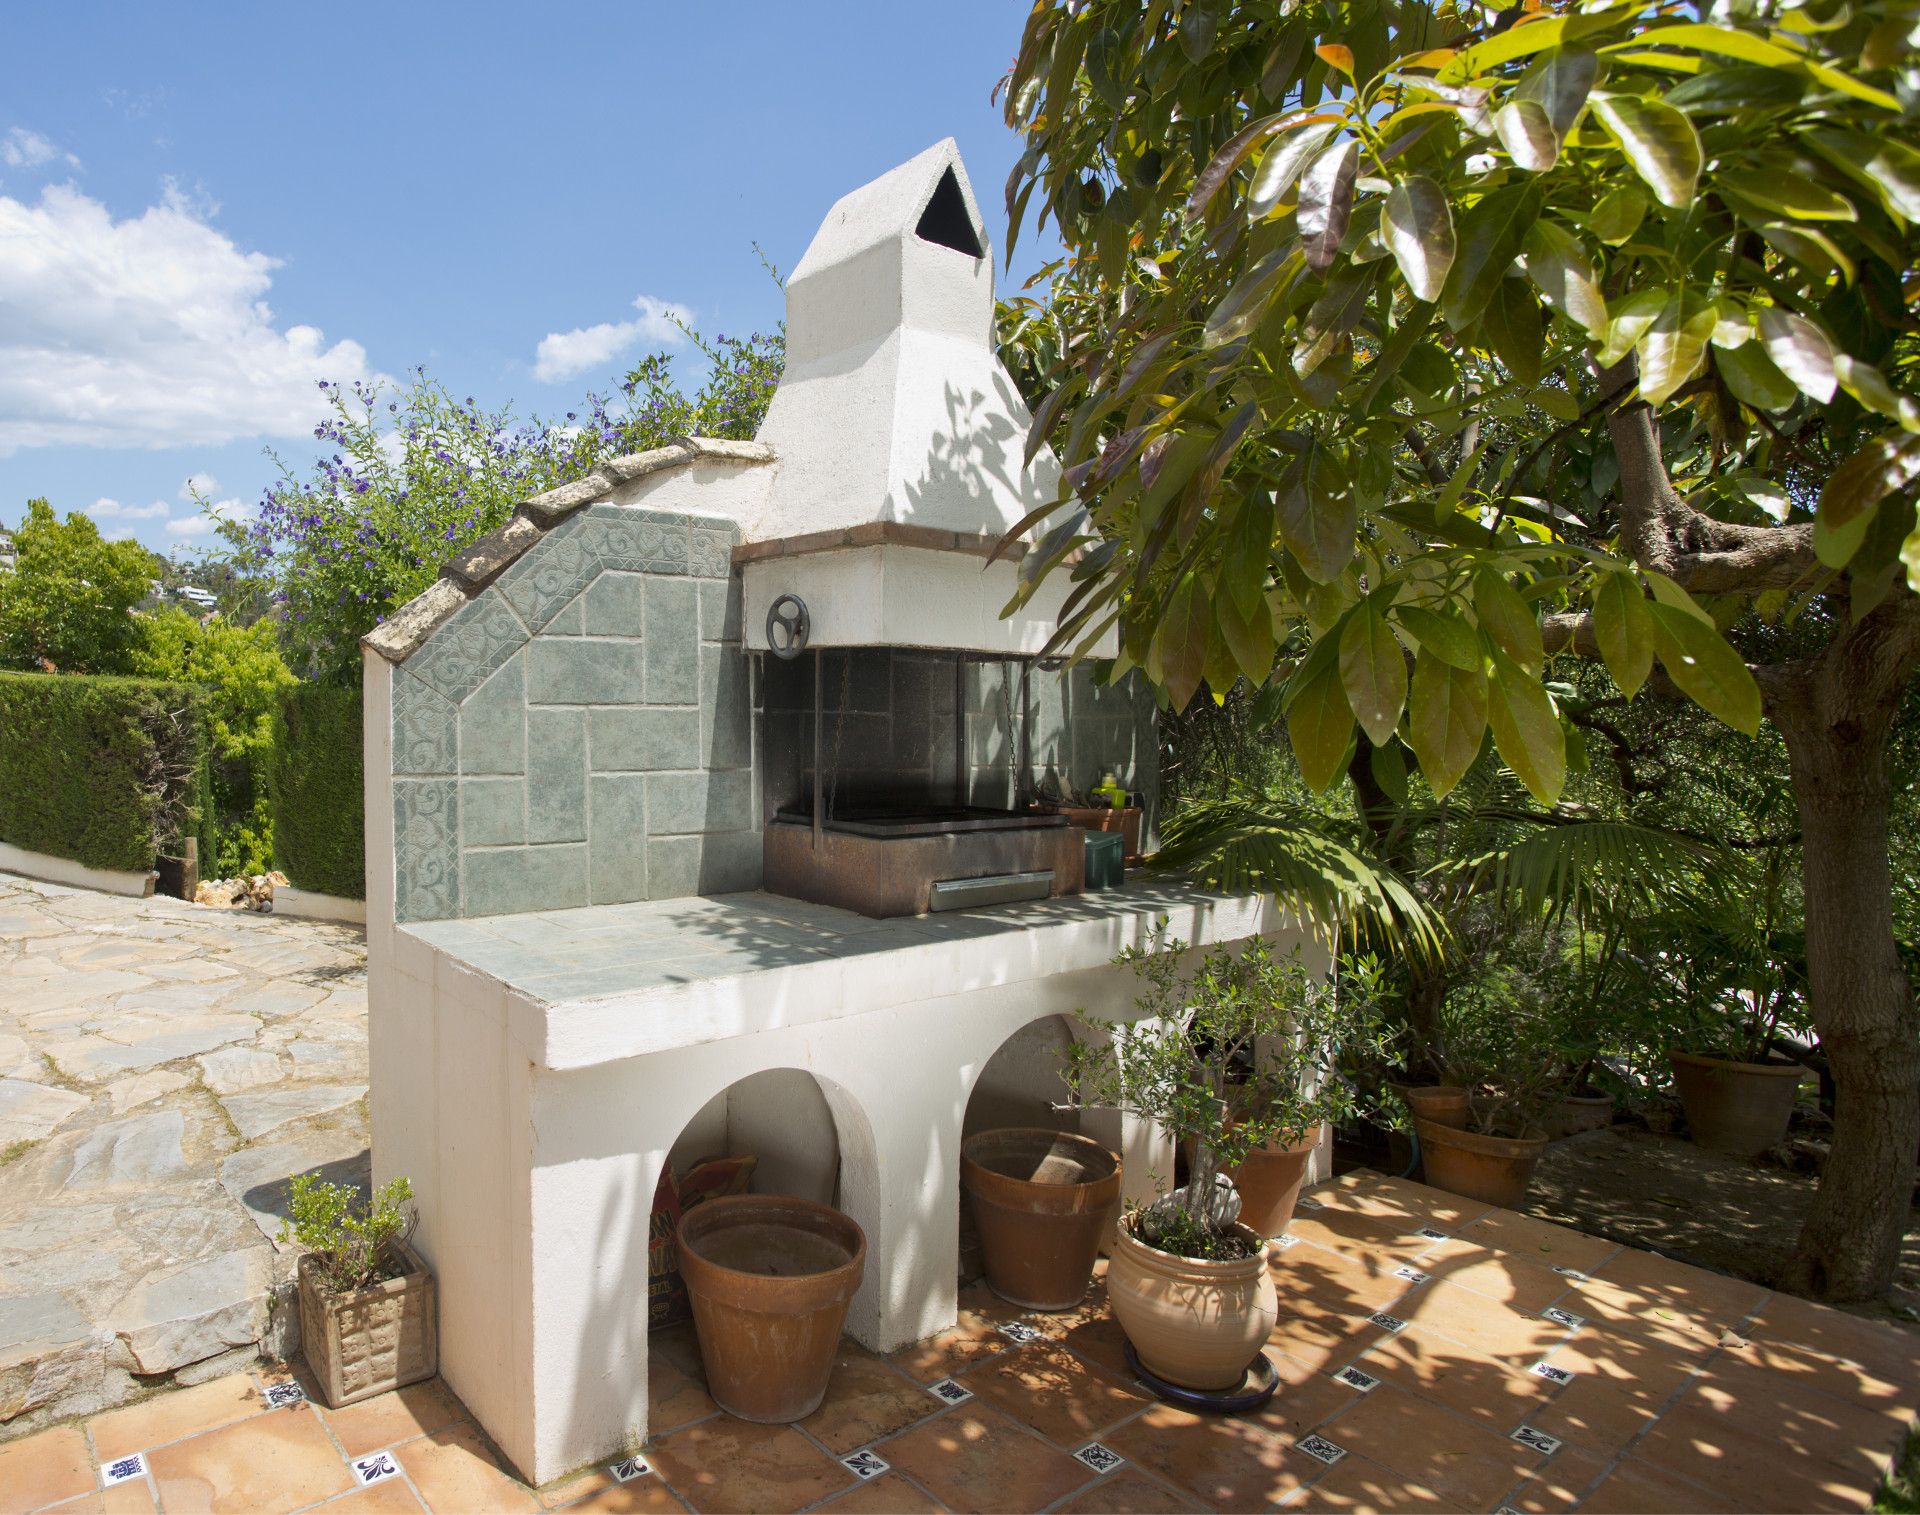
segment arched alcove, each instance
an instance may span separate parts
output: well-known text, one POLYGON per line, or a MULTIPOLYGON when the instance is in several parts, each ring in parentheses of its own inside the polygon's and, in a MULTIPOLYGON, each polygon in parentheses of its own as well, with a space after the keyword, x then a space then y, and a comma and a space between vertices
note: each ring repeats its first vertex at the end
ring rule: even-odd
POLYGON ((1065 1055, 1075 1036, 1071 1020, 1056 1013, 1033 1020, 1012 1033, 990 1057, 974 1081, 963 1121, 963 1139, 983 1130, 1011 1127, 1040 1127, 1079 1132, 1081 1118, 1077 1110, 1059 1108, 1067 1103, 1068 1091, 1062 1073, 1065 1055))
POLYGON ((669 1151, 669 1168, 681 1180, 696 1164, 711 1156, 756 1158, 752 1192, 794 1196, 828 1204, 838 1203, 842 1148, 833 1109, 821 1082, 803 1069, 779 1067, 748 1074, 713 1097, 691 1119, 669 1151))

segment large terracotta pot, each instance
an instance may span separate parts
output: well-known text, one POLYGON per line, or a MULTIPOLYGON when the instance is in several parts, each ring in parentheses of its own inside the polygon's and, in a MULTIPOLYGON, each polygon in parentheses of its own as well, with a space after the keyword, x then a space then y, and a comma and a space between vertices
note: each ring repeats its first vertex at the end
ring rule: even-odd
POLYGON ((1413 1116, 1443 1126, 1464 1130, 1469 1117, 1468 1091, 1460 1086, 1438 1085, 1404 1089, 1403 1095, 1413 1116))
POLYGON ((1427 1183, 1451 1193, 1500 1207, 1513 1208, 1522 1203, 1536 1163, 1548 1140, 1543 1131, 1518 1139, 1485 1135, 1415 1118, 1427 1183))
POLYGON ((1611 1094, 1587 1095, 1567 1094, 1548 1115, 1545 1122, 1547 1134, 1551 1138, 1560 1138, 1608 1127, 1612 1123, 1615 1101, 1611 1094))
POLYGON ((828 1384, 847 1307, 862 1278, 866 1246, 863 1232, 851 1218, 824 1204, 783 1196, 739 1195, 710 1199, 684 1213, 678 1231, 679 1265, 690 1299, 711 1397, 727 1412, 743 1420, 769 1423, 798 1421, 820 1406, 828 1384))
POLYGON ((1784 1141, 1804 1070, 1801 1065, 1783 1060, 1759 1064, 1732 1061, 1674 1051, 1668 1054, 1675 1085, 1685 1111, 1693 1142, 1704 1147, 1742 1157, 1752 1157, 1784 1141))
POLYGON ((1224 1170, 1233 1181, 1242 1199, 1241 1222, 1259 1235, 1269 1238, 1281 1235, 1291 1221, 1311 1158, 1321 1139, 1322 1129, 1318 1124, 1294 1145, 1269 1145, 1254 1149, 1242 1163, 1224 1170))
POLYGON ((1249 1245, 1250 1257, 1228 1261, 1205 1261, 1177 1256, 1139 1242, 1125 1220, 1114 1228, 1106 1284, 1112 1310, 1144 1366, 1155 1375, 1177 1385, 1200 1390, 1224 1390, 1239 1384, 1273 1328, 1277 1313, 1277 1298, 1261 1238, 1246 1226, 1239 1227, 1249 1245))
POLYGON ((1118 1157, 1095 1140, 1075 1134, 1036 1128, 1017 1128, 980 1132, 963 1144, 961 1181, 970 1203, 988 1283, 997 1295, 1026 1308, 1050 1312, 1073 1308, 1085 1294, 1100 1245, 1112 1228, 1120 1197, 1121 1175, 1118 1157))

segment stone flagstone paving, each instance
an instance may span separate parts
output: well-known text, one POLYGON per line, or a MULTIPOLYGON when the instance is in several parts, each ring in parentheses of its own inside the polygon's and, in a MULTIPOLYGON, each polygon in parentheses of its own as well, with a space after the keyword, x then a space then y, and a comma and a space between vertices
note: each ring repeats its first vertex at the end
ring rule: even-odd
POLYGON ((282 1368, 235 1374, 0 1446, 0 1515, 29 1511, 248 1512, 705 1511, 1178 1511, 1267 1509, 1345 1511, 1837 1511, 1863 1508, 1920 1403, 1920 1337, 1533 1219, 1378 1175, 1357 1172, 1319 1188, 1271 1259, 1283 1310, 1269 1345, 1283 1388, 1266 1410, 1246 1418, 1201 1418, 1151 1401, 1127 1373, 1101 1279, 1076 1311, 1025 1316, 972 1286, 954 1331, 883 1358, 844 1342, 825 1404, 796 1427, 746 1425, 719 1412, 706 1392, 696 1343, 685 1327, 658 1335, 649 1368, 653 1441, 629 1465, 588 1470, 537 1491, 518 1482, 451 1392, 434 1381, 337 1411, 268 1401, 291 1376, 282 1368), (964 1391, 955 1404, 932 1393, 936 1383, 964 1391))
POLYGON ((291 1258, 275 1246, 288 1174, 315 1169, 364 1182, 367 1148, 364 935, 358 928, 202 907, 167 898, 127 899, 0 874, 0 1440, 57 1418, 109 1407, 165 1374, 192 1378, 231 1371, 275 1325, 266 1299, 291 1273, 291 1258))

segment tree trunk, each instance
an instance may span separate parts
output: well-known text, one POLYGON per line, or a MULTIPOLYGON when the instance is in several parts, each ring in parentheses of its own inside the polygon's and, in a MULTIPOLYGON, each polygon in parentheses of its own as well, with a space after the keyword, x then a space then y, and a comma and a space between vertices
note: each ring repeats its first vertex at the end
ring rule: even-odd
POLYGON ((1896 947, 1891 910, 1886 744, 1904 680, 1870 676, 1854 662, 1876 639, 1855 626, 1788 684, 1769 681, 1769 713, 1785 739, 1802 826, 1806 943, 1812 1013, 1836 1088, 1833 1143, 1813 1205, 1782 1284, 1796 1291, 1838 1302, 1883 1296, 1890 1287, 1908 1220, 1920 1131, 1920 1016, 1896 947))

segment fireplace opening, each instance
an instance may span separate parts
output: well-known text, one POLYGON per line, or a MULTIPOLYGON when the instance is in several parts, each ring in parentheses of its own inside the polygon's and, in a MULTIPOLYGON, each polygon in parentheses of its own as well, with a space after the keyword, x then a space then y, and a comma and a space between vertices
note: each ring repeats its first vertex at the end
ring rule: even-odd
POLYGON ((941 176, 915 227, 915 233, 920 239, 950 248, 976 258, 984 256, 984 250, 952 168, 948 167, 941 176))

